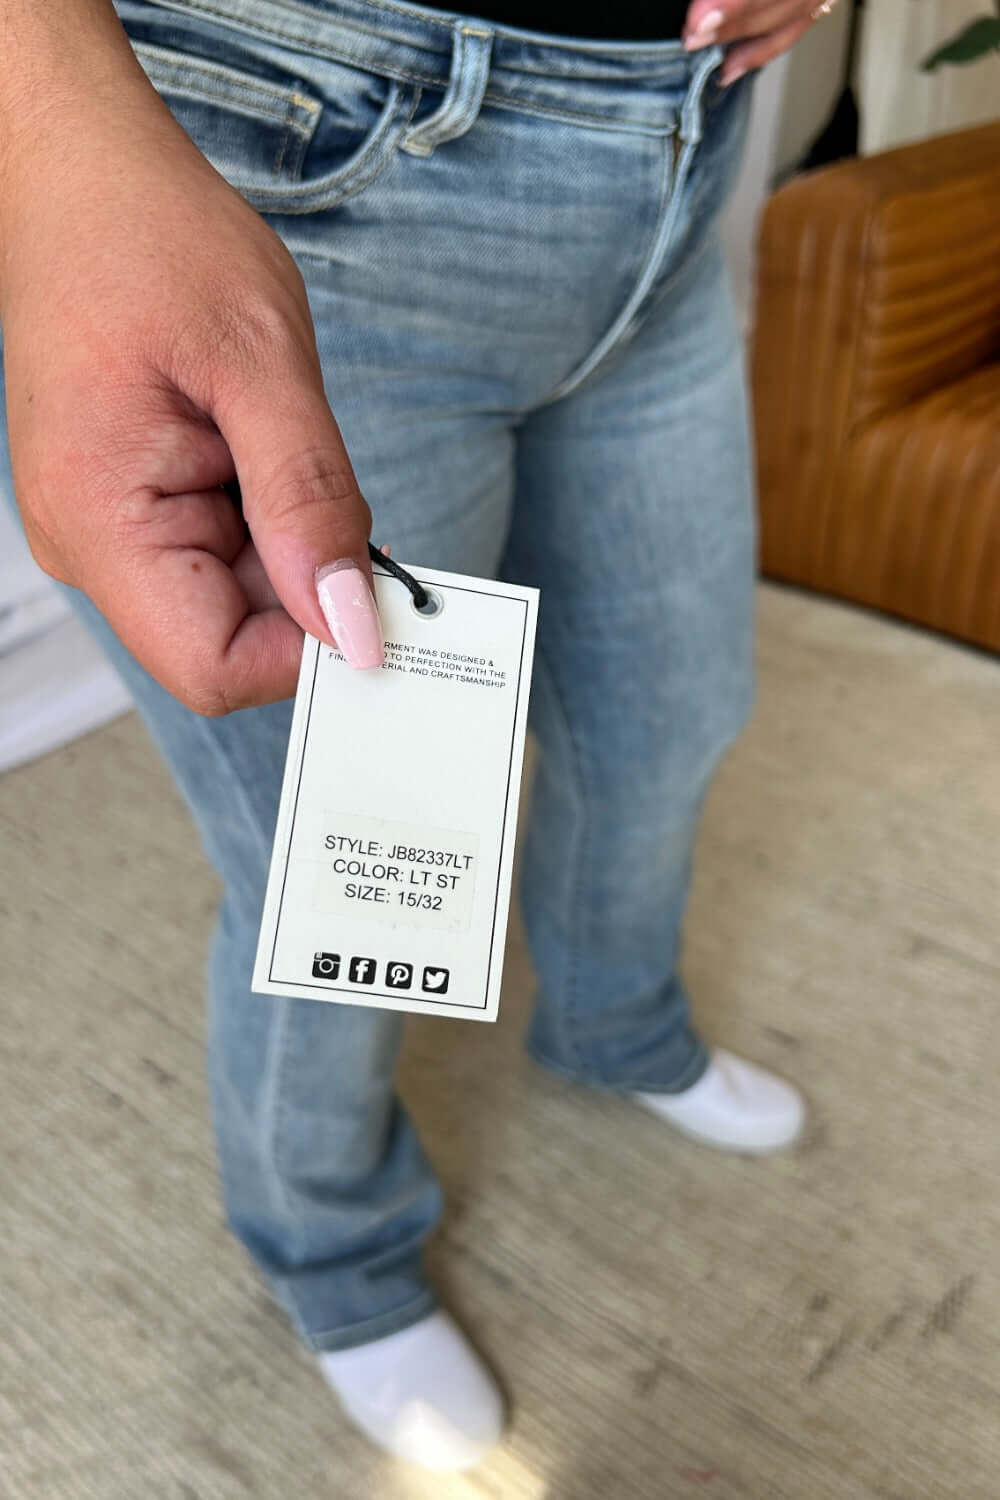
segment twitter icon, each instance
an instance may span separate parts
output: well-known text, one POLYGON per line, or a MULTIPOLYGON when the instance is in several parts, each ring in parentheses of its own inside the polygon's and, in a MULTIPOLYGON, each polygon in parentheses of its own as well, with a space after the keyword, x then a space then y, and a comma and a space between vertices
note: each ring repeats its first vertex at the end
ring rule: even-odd
POLYGON ((424 992, 441 995, 447 993, 449 984, 450 971, 445 968, 428 966, 423 969, 422 988, 424 992))

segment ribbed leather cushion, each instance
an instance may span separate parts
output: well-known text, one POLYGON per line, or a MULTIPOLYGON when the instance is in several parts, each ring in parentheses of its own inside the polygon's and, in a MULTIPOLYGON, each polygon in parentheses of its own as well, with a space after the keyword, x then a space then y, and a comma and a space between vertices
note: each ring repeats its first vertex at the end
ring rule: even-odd
POLYGON ((877 421, 863 432, 853 446, 829 554, 831 591, 1000 650, 1000 365, 999 361, 877 421))
POLYGON ((855 375, 854 418, 857 423, 912 400, 960 376, 1000 351, 1000 176, 977 173, 923 193, 909 193, 885 202, 869 222, 864 250, 867 289, 863 305, 855 375))
POLYGON ((1000 650, 1000 528, 996 519, 1000 493, 1000 124, 849 163, 798 180, 771 199, 762 229, 753 367, 758 442, 763 568, 772 575, 878 607, 1000 650))

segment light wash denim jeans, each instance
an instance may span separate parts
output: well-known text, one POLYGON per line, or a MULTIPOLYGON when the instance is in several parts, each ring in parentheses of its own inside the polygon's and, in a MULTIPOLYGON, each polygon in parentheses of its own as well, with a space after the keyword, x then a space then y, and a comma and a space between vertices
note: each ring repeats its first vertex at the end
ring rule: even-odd
MULTIPOLYGON (((537 1059, 566 1076, 615 1089, 680 1090, 707 1065, 676 965, 698 815, 714 766, 746 718, 751 696, 753 521, 741 347, 719 245, 716 220, 738 164, 749 86, 719 87, 717 51, 686 56, 678 44, 581 43, 530 35, 400 4, 350 0, 122 0, 119 8, 147 71, 201 149, 274 225, 296 256, 308 286, 330 400, 374 518, 374 537, 408 562, 531 583, 542 590, 531 717, 541 756, 522 858, 522 901, 540 989, 529 1043, 537 1059)), ((227 1217, 311 1348, 342 1348, 400 1329, 433 1308, 420 1252, 441 1211, 441 1191, 392 1085, 401 1021, 385 1011, 252 995, 248 989, 290 720, 288 702, 206 721, 179 706, 142 671, 87 602, 76 599, 123 675, 189 802, 226 890, 211 965, 209 1068, 227 1217)))

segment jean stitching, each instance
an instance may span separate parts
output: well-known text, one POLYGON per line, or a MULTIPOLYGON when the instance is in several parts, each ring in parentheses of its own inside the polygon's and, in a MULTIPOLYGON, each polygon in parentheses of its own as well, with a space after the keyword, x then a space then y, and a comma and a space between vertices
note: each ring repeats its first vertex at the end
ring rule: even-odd
POLYGON ((337 1328, 329 1328, 314 1332, 304 1327, 299 1316, 295 1318, 307 1342, 318 1352, 337 1352, 323 1350, 319 1345, 328 1340, 336 1340, 338 1348, 352 1347, 354 1343, 369 1342, 383 1333, 372 1333, 374 1328, 387 1333, 401 1330, 420 1320, 437 1306, 437 1299, 430 1287, 398 1308, 337 1328), (342 1341, 346 1336, 351 1342, 345 1345, 342 1341))
POLYGON ((223 783, 233 790, 240 801, 242 818, 245 826, 251 828, 257 836, 258 848, 266 868, 270 858, 270 841, 254 811, 234 762, 209 727, 211 721, 192 713, 193 726, 211 756, 223 770, 223 783))
POLYGON ((510 111, 563 121, 567 123, 625 134, 649 135, 655 137, 666 135, 671 136, 676 133, 676 121, 666 124, 657 121, 645 120, 622 122, 611 121, 599 115, 552 106, 543 105, 486 90, 484 102, 510 111))
POLYGON ((631 295, 618 315, 592 349, 590 354, 548 397, 549 402, 562 399, 580 386, 607 362, 648 312, 655 294, 657 277, 662 274, 675 242, 684 193, 691 179, 691 167, 704 134, 704 95, 713 74, 722 63, 722 48, 714 47, 699 62, 682 105, 680 116, 680 153, 676 149, 676 139, 670 142, 663 159, 663 186, 653 240, 631 295))
MULTIPOLYGON (((301 48, 302 37, 291 31, 287 31, 271 22, 257 19, 247 21, 236 13, 201 3, 197 0, 159 0, 168 8, 185 14, 200 15, 231 26, 243 34, 256 35, 301 48)), ((375 75, 393 78, 400 82, 417 81, 439 86, 444 84, 443 74, 437 73, 426 73, 416 68, 405 70, 364 59, 347 47, 339 47, 313 37, 309 43, 314 56, 343 62, 375 75)), ((374 36, 371 31, 350 22, 338 21, 338 26, 357 32, 362 37, 374 36)), ((308 11, 302 15, 316 25, 316 12, 308 11)), ((290 0, 282 0, 282 4, 288 6, 290 0)))
POLYGON ((147 75, 156 89, 173 97, 207 104, 232 114, 241 115, 257 123, 264 122, 282 126, 310 140, 320 115, 306 123, 296 120, 292 111, 296 108, 287 101, 281 113, 274 108, 265 106, 248 98, 240 98, 224 94, 207 86, 203 89, 182 83, 176 74, 167 74, 151 68, 147 75))
POLYGON ((431 152, 438 146, 460 137, 471 129, 479 115, 490 66, 490 47, 476 48, 470 62, 468 37, 491 42, 492 34, 479 32, 462 26, 456 39, 453 60, 454 76, 449 80, 441 106, 435 114, 407 133, 404 148, 419 155, 431 152))
MULTIPOLYGON (((582 810, 586 805, 585 784, 582 767, 582 751, 545 646, 536 646, 536 656, 550 687, 553 702, 562 721, 565 736, 570 749, 576 777, 577 801, 582 810)), ((562 1012, 568 1044, 581 1066, 585 1064, 579 1038, 580 1023, 575 1011, 579 983, 581 943, 570 941, 568 962, 566 969, 566 997, 562 1012)), ((577 846, 570 861, 573 874, 570 886, 568 924, 578 922, 582 904, 580 900, 581 873, 586 846, 588 820, 582 816, 578 821, 577 846)), ((587 937, 592 935, 588 926, 587 937)))
POLYGON ((297 181, 301 179, 305 157, 310 144, 312 137, 298 136, 298 148, 293 162, 289 164, 289 173, 293 181, 297 181))
POLYGON ((135 41, 130 44, 145 72, 158 75, 158 81, 192 97, 207 99, 211 103, 229 103, 230 99, 221 97, 219 88, 212 92, 207 80, 204 94, 199 92, 196 82, 184 87, 183 74, 202 75, 220 85, 231 87, 237 94, 244 94, 249 108, 256 99, 261 113, 266 113, 267 117, 287 123, 291 112, 297 109, 310 118, 301 125, 293 119, 294 129, 313 130, 323 106, 299 89, 285 88, 256 79, 250 75, 201 58, 195 54, 135 41), (282 103, 281 112, 269 107, 272 101, 282 103))
POLYGON ((279 1139, 281 1134, 284 1114, 283 1103, 291 1003, 289 997, 279 997, 277 1002, 268 1041, 265 1094, 261 1123, 263 1136, 262 1157, 278 1208, 291 1233, 293 1248, 299 1241, 297 1217, 281 1176, 279 1161, 279 1139))
POLYGON ((280 178, 288 145, 293 133, 288 127, 280 135, 278 147, 272 166, 272 171, 275 176, 280 178))
POLYGON ((281 170, 285 167, 287 157, 287 173, 290 181, 297 182, 301 177, 303 163, 306 151, 312 140, 313 132, 305 133, 297 129, 286 130, 283 146, 276 167, 276 175, 280 175, 281 170), (295 150, 289 157, 289 146, 294 144, 295 150))
MULTIPOLYGON (((446 39, 452 35, 453 22, 446 20, 440 21, 432 17, 415 17, 413 12, 404 7, 395 6, 385 0, 370 0, 370 8, 396 14, 411 20, 419 20, 420 24, 440 30, 446 39)), ((243 19, 236 9, 206 5, 202 0, 166 0, 169 8, 186 12, 199 11, 239 23, 243 19)), ((281 0, 277 8, 292 12, 315 26, 317 22, 317 12, 310 7, 297 4, 295 0, 281 0)), ((337 18, 337 25, 351 28, 365 35, 375 34, 373 30, 356 21, 337 18)), ((272 21, 266 25, 277 34, 282 34, 272 21)), ((266 24, 254 20, 251 24, 256 27, 266 24)))
POLYGON ((571 1070, 536 1046, 532 1045, 530 1050, 536 1061, 549 1071, 571 1082, 601 1089, 614 1094, 630 1095, 636 1092, 668 1094, 682 1093, 702 1076, 710 1054, 707 1046, 699 1040, 699 1047, 690 1065, 666 1088, 662 1082, 636 1078, 608 1080, 591 1073, 580 1074, 571 1070))
POLYGON ((405 91, 394 84, 394 94, 384 109, 382 119, 361 149, 361 155, 349 170, 342 169, 314 182, 275 188, 263 187, 233 179, 233 185, 255 203, 265 207, 272 203, 272 211, 281 214, 305 214, 333 208, 369 186, 382 172, 393 158, 418 106, 422 90, 415 88, 407 110, 405 91))
MULTIPOLYGON (((240 801, 244 826, 250 828, 257 836, 260 854, 265 864, 270 856, 269 844, 249 801, 240 776, 236 774, 233 762, 209 727, 209 721, 192 714, 193 726, 212 757, 223 769, 225 783, 240 801)), ((266 1091, 262 1125, 271 1120, 273 1129, 265 1132, 266 1143, 278 1129, 277 1104, 283 1078, 290 999, 277 996, 274 1000, 274 1019, 268 1040, 268 1070, 272 1067, 276 1035, 281 1046, 272 1075, 273 1083, 266 1091)), ((272 1152, 265 1144, 264 1159, 280 1210, 293 1222, 294 1216, 272 1152)))
POLYGON ((636 292, 646 275, 670 207, 670 186, 674 180, 673 165, 675 132, 671 132, 664 144, 655 219, 648 246, 640 263, 638 274, 632 288, 619 311, 601 335, 597 338, 590 351, 576 365, 548 394, 541 397, 537 405, 537 409, 563 399, 587 379, 595 374, 621 345, 628 328, 639 310, 638 304, 629 312, 636 292), (617 335, 602 349, 610 335, 618 327, 617 335), (597 351, 602 351, 598 360, 591 366, 591 361, 597 351))
MULTIPOLYGON (((587 40, 560 36, 556 44, 560 50, 572 52, 584 57, 593 55, 610 54, 632 57, 637 55, 643 44, 603 39, 587 40)), ((396 15, 423 28, 439 30, 446 36, 451 36, 453 22, 445 20, 439 20, 430 15, 416 15, 411 7, 392 4, 392 0, 367 0, 370 9, 396 15)), ((271 0, 282 8, 301 15, 315 25, 316 17, 312 10, 298 4, 293 0, 271 0)), ((181 10, 210 9, 194 0, 173 0, 171 8, 181 10)), ((365 34, 371 34, 368 28, 355 21, 343 21, 338 18, 338 25, 349 25, 365 34)), ((512 28, 496 27, 496 33, 506 38, 514 35, 512 28)), ((671 63, 684 61, 683 54, 679 51, 668 59, 671 63)), ((234 20, 239 18, 228 11, 210 11, 234 20)), ((668 62, 666 57, 657 57, 658 69, 668 62)), ((527 32, 527 36, 537 38, 542 34, 527 32)), ((659 48, 663 43, 653 43, 652 47, 659 48)))
MULTIPOLYGON (((545 106, 487 90, 483 101, 509 110, 623 133, 639 133, 657 135, 673 132, 676 127, 645 119, 634 122, 609 122, 598 113, 575 112, 567 109, 545 106)), ((318 38, 311 44, 315 55, 399 82, 415 82, 438 88, 446 88, 446 80, 442 73, 430 73, 416 67, 401 67, 365 58, 345 45, 335 45, 318 38)), ((185 0, 184 4, 174 3, 168 8, 206 16, 279 42, 294 45, 301 44, 301 38, 268 21, 254 20, 247 26, 240 26, 239 16, 202 4, 197 0, 185 0)), ((338 25, 351 28, 363 36, 372 35, 366 29, 349 22, 338 21, 338 25)), ((391 5, 372 8, 394 9, 391 5)), ((525 68, 524 72, 530 76, 532 70, 525 68)))

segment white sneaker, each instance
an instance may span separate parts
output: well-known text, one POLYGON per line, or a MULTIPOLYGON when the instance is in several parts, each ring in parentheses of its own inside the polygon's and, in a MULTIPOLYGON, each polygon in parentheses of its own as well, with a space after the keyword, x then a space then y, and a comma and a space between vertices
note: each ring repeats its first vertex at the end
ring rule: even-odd
POLYGON ((350 1349, 319 1355, 320 1367, 351 1421, 377 1445, 395 1456, 434 1470, 462 1470, 477 1464, 500 1439, 504 1425, 504 1402, 494 1379, 450 1316, 439 1310, 396 1333, 350 1349))
POLYGON ((637 1092, 631 1097, 686 1135, 702 1143, 744 1154, 764 1154, 779 1151, 797 1143, 804 1131, 807 1110, 803 1096, 792 1085, 765 1070, 722 1049, 713 1050, 707 1071, 690 1088, 675 1094, 637 1092))

